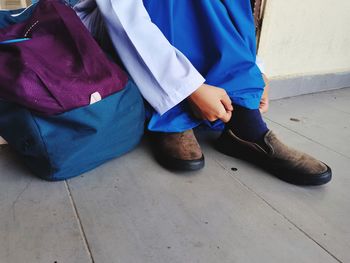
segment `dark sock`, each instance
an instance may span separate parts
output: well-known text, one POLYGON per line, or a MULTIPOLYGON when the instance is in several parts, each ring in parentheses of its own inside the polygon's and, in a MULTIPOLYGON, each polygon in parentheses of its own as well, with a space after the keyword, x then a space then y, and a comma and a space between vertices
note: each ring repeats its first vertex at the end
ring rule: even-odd
POLYGON ((237 136, 242 139, 247 141, 259 143, 259 142, 263 141, 264 135, 267 133, 268 129, 266 124, 263 120, 259 109, 253 110, 236 105, 234 105, 234 109, 231 120, 227 125, 235 134, 237 136))

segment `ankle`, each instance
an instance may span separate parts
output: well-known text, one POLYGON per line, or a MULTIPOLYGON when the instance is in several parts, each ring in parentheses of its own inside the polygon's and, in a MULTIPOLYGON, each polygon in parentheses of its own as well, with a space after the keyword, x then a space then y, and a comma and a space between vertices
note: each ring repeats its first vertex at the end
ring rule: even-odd
POLYGON ((265 134, 268 132, 268 129, 265 122, 263 120, 259 110, 257 109, 249 109, 239 106, 234 106, 234 111, 232 117, 230 121, 226 126, 226 128, 231 130, 240 138, 247 141, 254 142, 263 142, 265 134))

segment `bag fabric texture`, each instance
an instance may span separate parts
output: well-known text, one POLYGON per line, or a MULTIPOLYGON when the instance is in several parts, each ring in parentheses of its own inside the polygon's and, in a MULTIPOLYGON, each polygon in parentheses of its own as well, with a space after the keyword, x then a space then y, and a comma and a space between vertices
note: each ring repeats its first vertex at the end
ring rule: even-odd
MULTIPOLYGON (((89 105, 91 94, 98 92, 103 98, 123 89, 129 77, 118 66, 109 60, 72 9, 59 1, 43 0, 38 3, 30 17, 24 21, 0 29, 0 78, 1 82, 0 97, 19 104, 39 113, 47 115, 61 113, 75 108, 89 105), (17 42, 7 42, 14 40, 22 40, 17 42)), ((14 19, 13 14, 8 14, 8 18, 14 19)), ((22 16, 28 16, 28 12, 24 12, 22 16)))
MULTIPOLYGON (((61 108, 64 112, 57 114, 45 111, 45 114, 23 103, 20 95, 15 101, 2 97, 2 93, 10 88, 2 85, 5 75, 0 73, 0 134, 21 157, 24 162, 34 174, 44 179, 52 181, 63 180, 79 175, 96 167, 111 159, 119 156, 131 150, 140 142, 144 129, 144 111, 143 100, 135 84, 130 79, 125 81, 123 77, 118 80, 114 77, 108 75, 92 80, 89 74, 85 74, 78 70, 76 75, 77 79, 86 77, 92 81, 88 87, 93 92, 98 91, 106 83, 114 82, 118 89, 117 93, 114 86, 112 93, 94 104, 81 106, 74 105, 74 109, 61 108)), ((40 12, 55 12, 57 5, 59 10, 63 9, 66 16, 59 18, 64 21, 70 20, 77 15, 62 3, 51 1, 46 1, 38 4, 33 14, 41 16, 40 12)), ((60 67, 62 60, 51 61, 51 67, 47 71, 49 75, 59 80, 55 72, 60 76, 64 73, 54 70, 60 67)), ((53 81, 52 86, 62 100, 66 100, 64 94, 60 94, 62 88, 62 93, 66 92, 65 86, 59 85, 55 86, 53 81)), ((93 62, 91 57, 93 53, 86 51, 84 55, 79 55, 86 63, 87 67, 95 67, 88 64, 93 62)), ((22 74, 26 68, 18 69, 14 57, 12 61, 8 56, 7 61, 16 67, 18 74, 22 74)), ((0 21, 7 21, 1 17, 13 14, 13 12, 0 11, 0 21)), ((71 38, 70 34, 64 35, 57 35, 58 41, 65 42, 61 38, 71 38)), ((8 45, 8 49, 17 50, 18 43, 8 45)), ((66 27, 61 23, 52 25, 60 32, 59 27, 66 27)), ((75 92, 85 89, 82 85, 74 87, 75 92)), ((43 49, 49 51, 49 43, 43 42, 43 49)), ((67 40, 67 47, 72 44, 81 43, 78 36, 77 42, 73 43, 67 40)), ((69 29, 71 33, 81 30, 80 27, 69 29)), ((128 76, 118 68, 121 73, 117 76, 128 76)), ((25 92, 29 86, 19 87, 25 92)), ((31 18, 24 23, 28 24, 32 22, 31 18)), ((7 27, 3 25, 3 36, 7 27)), ((37 79, 31 83, 36 86, 37 79)), ((4 56, 0 53, 0 60, 4 56)), ((14 72, 7 70, 11 75, 14 72)), ((2 63, 1 68, 6 67, 2 63)), ((17 82, 16 87, 21 86, 17 82)), ((28 99, 28 103, 32 102, 28 99)))

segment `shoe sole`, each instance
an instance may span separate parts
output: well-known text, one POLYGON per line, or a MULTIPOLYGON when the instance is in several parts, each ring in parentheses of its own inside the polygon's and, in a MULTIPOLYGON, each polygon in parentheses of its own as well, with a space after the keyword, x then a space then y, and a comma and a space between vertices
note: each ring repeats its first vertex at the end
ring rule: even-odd
POLYGON ((205 162, 204 155, 199 159, 193 160, 184 160, 172 158, 168 158, 165 156, 161 156, 157 155, 156 158, 159 164, 165 168, 169 170, 178 171, 196 171, 201 169, 205 166, 205 162))
POLYGON ((326 184, 331 181, 332 177, 332 172, 330 167, 325 164, 327 168, 327 170, 323 173, 316 175, 311 175, 307 174, 296 176, 294 175, 296 174, 287 174, 284 172, 278 169, 272 169, 264 168, 263 166, 263 169, 269 172, 278 178, 286 182, 297 185, 304 186, 317 186, 326 184))

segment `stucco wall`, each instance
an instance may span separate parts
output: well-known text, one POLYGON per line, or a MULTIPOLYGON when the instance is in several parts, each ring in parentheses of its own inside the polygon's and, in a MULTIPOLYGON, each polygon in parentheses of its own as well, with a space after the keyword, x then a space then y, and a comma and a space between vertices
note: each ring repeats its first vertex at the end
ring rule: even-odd
POLYGON ((264 19, 262 31, 259 46, 259 54, 265 62, 268 74, 273 78, 285 78, 312 75, 345 72, 350 72, 350 0, 266 0, 264 19))

